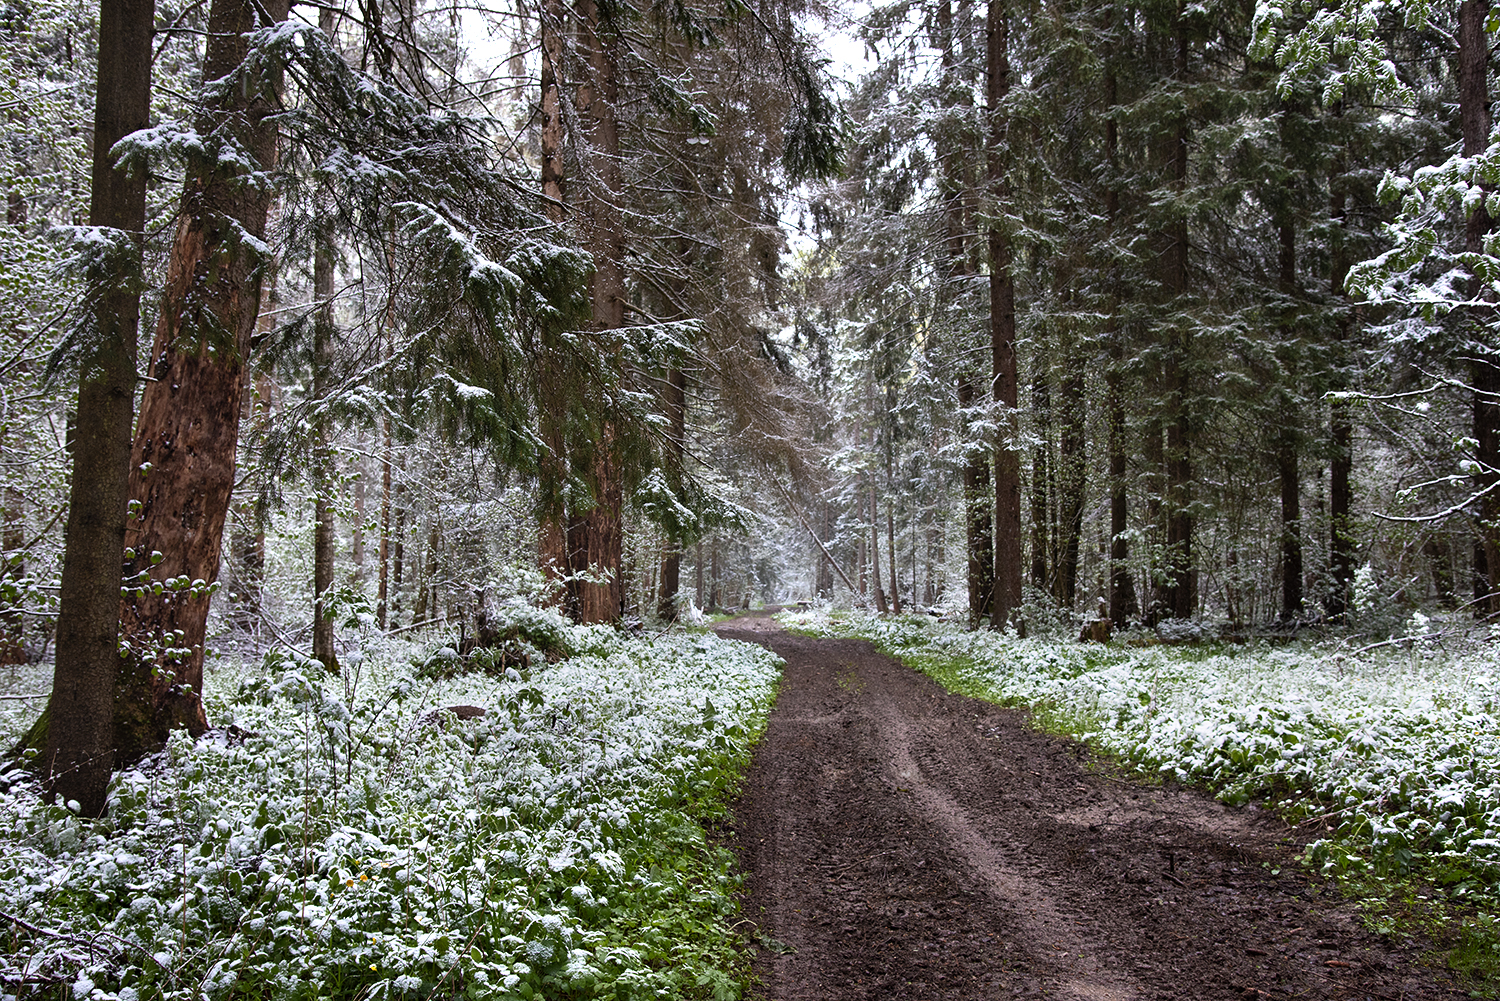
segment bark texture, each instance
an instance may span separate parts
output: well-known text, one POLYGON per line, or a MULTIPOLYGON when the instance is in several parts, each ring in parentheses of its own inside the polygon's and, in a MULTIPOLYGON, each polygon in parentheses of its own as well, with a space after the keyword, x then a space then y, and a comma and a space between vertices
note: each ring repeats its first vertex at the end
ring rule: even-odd
MULTIPOLYGON (((968 553, 967 572, 970 618, 970 626, 975 628, 989 621, 994 587, 994 556, 992 511, 993 495, 990 489, 989 464, 983 450, 972 448, 962 471, 962 486, 965 505, 966 535, 968 553)), ((976 394, 972 381, 964 377, 957 386, 958 403, 965 408, 973 406, 976 394)))
MULTIPOLYGON (((1348 401, 1336 398, 1329 402, 1330 471, 1329 492, 1329 516, 1330 587, 1325 603, 1325 612, 1332 621, 1342 621, 1348 609, 1355 557, 1351 517, 1352 423, 1348 401)), ((1336 155, 1330 177, 1330 291, 1342 300, 1349 267, 1346 241, 1347 194, 1342 179, 1344 164, 1341 152, 1336 155)), ((1358 313, 1346 303, 1344 313, 1334 328, 1335 350, 1334 390, 1346 389, 1347 345, 1358 313)), ((1341 116, 1342 104, 1335 104, 1334 116, 1341 116)))
MULTIPOLYGON (((580 27, 580 48, 588 57, 588 78, 577 90, 578 112, 587 132, 591 176, 584 190, 579 218, 582 238, 592 257, 595 268, 591 284, 592 324, 600 354, 617 361, 619 331, 624 325, 625 288, 623 215, 618 207, 622 184, 616 105, 618 98, 614 27, 606 22, 601 6, 593 0, 578 0, 576 6, 580 27)), ((622 476, 612 418, 605 412, 600 414, 600 424, 588 472, 593 504, 582 513, 582 547, 573 551, 584 561, 576 567, 588 571, 578 583, 578 620, 584 623, 613 622, 620 617, 622 606, 622 476)), ((597 404, 603 410, 609 405, 601 398, 597 404)))
MULTIPOLYGON (((570 390, 557 345, 548 330, 540 347, 539 420, 543 451, 538 465, 542 502, 539 511, 538 562, 550 586, 551 600, 576 617, 576 596, 572 593, 567 533, 565 405, 570 390)), ((561 102, 561 75, 563 63, 562 24, 565 14, 560 0, 548 0, 541 7, 542 64, 540 77, 542 125, 540 132, 542 192, 547 216, 558 225, 564 220, 565 177, 563 153, 564 131, 561 102)))
MULTIPOLYGON (((1191 618, 1197 605, 1192 498, 1193 479, 1189 373, 1192 335, 1190 326, 1182 324, 1166 332, 1169 339, 1165 375, 1167 423, 1165 460, 1166 558, 1163 610, 1169 617, 1191 618)), ((1163 234, 1162 286, 1170 301, 1180 299, 1188 293, 1189 236, 1186 218, 1180 215, 1170 221, 1163 234)), ((1185 192, 1188 172, 1189 127, 1184 115, 1163 142, 1163 154, 1171 190, 1180 197, 1185 192)), ((1186 80, 1190 47, 1182 12, 1179 8, 1175 38, 1174 75, 1180 82, 1186 80)))
MULTIPOLYGON (((1282 603, 1280 618, 1284 623, 1294 623, 1301 616, 1303 603, 1303 550, 1301 526, 1299 459, 1296 401, 1288 393, 1283 399, 1282 416, 1283 425, 1278 431, 1276 442, 1276 462, 1280 487, 1282 535, 1281 548, 1282 603)), ((1279 254, 1280 280, 1283 292, 1289 296, 1297 294, 1296 259, 1296 233, 1290 222, 1284 221, 1279 228, 1279 254)), ((1295 330, 1289 324, 1282 327, 1282 342, 1289 344, 1295 339, 1295 330)), ((1296 385, 1295 368, 1284 375, 1284 381, 1296 385)))
MULTIPOLYGON (((667 370, 663 396, 663 401, 667 425, 667 480, 669 488, 675 493, 681 492, 686 434, 685 420, 686 410, 686 375, 680 366, 667 370)), ((681 532, 668 529, 660 570, 660 588, 658 598, 658 616, 665 621, 675 621, 677 616, 682 548, 681 532)))
MULTIPOLYGON (((988 613, 992 627, 1004 627, 1021 603, 1022 566, 1019 437, 1015 307, 1011 241, 1005 226, 992 223, 989 232, 990 282, 990 316, 992 360, 992 396, 1001 414, 1002 435, 994 450, 995 538, 993 599, 988 613)), ((998 215, 1008 210, 1010 191, 1006 176, 1009 120, 1002 105, 1011 87, 1011 68, 1008 53, 1008 13, 1004 0, 989 0, 987 11, 987 90, 989 106, 989 132, 987 146, 987 177, 998 215)))
MULTIPOLYGON (((1126 417, 1123 383, 1126 356, 1124 327, 1118 314, 1120 298, 1118 268, 1112 263, 1110 271, 1113 330, 1109 334, 1109 363, 1106 372, 1106 408, 1108 420, 1107 448, 1109 469, 1110 525, 1108 588, 1108 613, 1111 620, 1121 626, 1139 613, 1134 584, 1128 569, 1129 545, 1127 534, 1129 509, 1127 484, 1126 417)), ((1112 44, 1106 51, 1105 76, 1105 102, 1109 112, 1105 125, 1106 165, 1108 173, 1104 195, 1105 209, 1112 239, 1119 213, 1120 191, 1118 178, 1119 124, 1116 108, 1119 103, 1115 48, 1112 44)))
MULTIPOLYGON (((329 672, 337 672, 339 668, 335 647, 335 631, 328 598, 334 585, 336 530, 334 496, 335 468, 327 427, 320 422, 314 433, 314 448, 310 473, 314 498, 314 550, 313 655, 329 672)), ((314 322, 312 399, 320 402, 328 396, 332 378, 333 346, 336 335, 331 301, 334 283, 333 233, 325 215, 318 227, 314 266, 314 295, 318 304, 314 322)), ((324 10, 325 30, 331 32, 331 11, 324 10)))
MULTIPOLYGON (((259 308, 264 262, 244 237, 263 238, 271 193, 238 181, 247 165, 204 156, 190 162, 168 269, 131 461, 130 496, 141 508, 130 524, 125 543, 136 556, 126 563, 126 576, 149 570, 156 584, 120 604, 123 654, 115 687, 114 744, 121 762, 133 761, 162 745, 173 728, 184 727, 196 736, 207 728, 200 698, 209 585, 217 579, 225 518, 234 476, 242 384, 259 308)), ((223 91, 222 104, 207 109, 198 129, 205 137, 228 132, 261 170, 275 164, 276 130, 266 118, 275 106, 280 80, 260 75, 223 91)), ((247 33, 259 24, 257 10, 278 21, 287 17, 288 0, 214 0, 210 10, 203 78, 217 81, 235 72, 246 59, 247 33)))
MULTIPOLYGON (((19 488, 8 486, 3 489, 3 504, 0 508, 0 521, 4 521, 0 533, 0 545, 6 555, 0 575, 12 582, 24 577, 25 518, 25 495, 19 488)), ((0 665, 23 664, 26 658, 24 646, 24 615, 19 607, 0 613, 0 665)))
POLYGON ((1083 353, 1075 348, 1069 352, 1063 381, 1057 482, 1058 533, 1056 598, 1062 608, 1071 609, 1075 603, 1079 573, 1084 497, 1086 481, 1085 428, 1087 410, 1083 353))
MULTIPOLYGON (((83 814, 94 817, 105 812, 107 783, 116 757, 113 736, 113 693, 118 657, 119 597, 125 533, 140 295, 124 288, 110 291, 96 306, 98 339, 83 364, 77 408, 52 695, 49 701, 42 764, 45 787, 60 801, 78 801, 83 814)), ((121 137, 148 125, 154 0, 101 0, 90 224, 126 231, 139 240, 145 220, 146 173, 120 171, 107 153, 121 137)), ((238 397, 229 403, 237 411, 238 397)))
MULTIPOLYGON (((1496 363, 1496 351, 1486 335, 1486 326, 1493 320, 1494 306, 1488 303, 1470 308, 1470 324, 1475 342, 1470 349, 1473 410, 1473 436, 1477 443, 1474 488, 1479 494, 1477 527, 1485 569, 1482 598, 1476 582, 1477 611, 1484 614, 1500 614, 1500 589, 1496 585, 1496 568, 1500 568, 1500 369, 1496 363)), ((1488 144, 1491 120, 1487 82, 1489 51, 1485 28, 1490 9, 1489 0, 1464 0, 1459 9, 1458 70, 1460 117, 1464 156, 1479 156, 1488 144)), ((1466 251, 1479 254, 1494 222, 1481 203, 1466 221, 1466 251)))

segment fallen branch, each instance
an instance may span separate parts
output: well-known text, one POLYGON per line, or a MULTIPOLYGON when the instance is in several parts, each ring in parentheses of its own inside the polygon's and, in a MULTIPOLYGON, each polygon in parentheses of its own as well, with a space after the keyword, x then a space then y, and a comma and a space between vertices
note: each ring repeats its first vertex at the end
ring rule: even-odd
POLYGON ((781 493, 786 502, 830 564, 859 603, 863 605, 867 602, 812 528, 787 490, 774 475, 770 475, 768 470, 769 478, 781 493))
POLYGON ((76 945, 84 946, 90 950, 90 961, 94 949, 98 947, 95 939, 103 937, 121 945, 123 951, 133 950, 146 956, 160 969, 175 981, 177 979, 174 971, 162 963, 143 946, 111 933, 102 931, 94 933, 94 938, 87 938, 80 936, 51 930, 35 925, 7 912, 0 911, 0 922, 10 922, 35 934, 76 945))

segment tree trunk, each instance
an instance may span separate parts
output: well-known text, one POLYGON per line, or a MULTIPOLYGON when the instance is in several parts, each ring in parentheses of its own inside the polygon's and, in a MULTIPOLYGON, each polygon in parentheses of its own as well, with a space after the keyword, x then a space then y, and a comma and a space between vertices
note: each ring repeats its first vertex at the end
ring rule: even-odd
POLYGON ((432 514, 427 541, 420 599, 424 608, 422 612, 414 613, 414 621, 425 621, 438 618, 443 615, 439 600, 440 591, 438 582, 439 560, 442 531, 440 509, 435 509, 432 514))
MULTIPOLYGON (((856 536, 856 563, 858 567, 858 594, 865 597, 868 593, 868 564, 865 553, 865 544, 862 531, 856 536)), ((863 503, 856 500, 856 508, 861 508, 863 503)))
POLYGON ((1075 604, 1079 570, 1084 494, 1086 482, 1085 431, 1086 416, 1084 359, 1081 352, 1075 349, 1068 352, 1062 391, 1062 405, 1058 470, 1058 521, 1059 527, 1057 599, 1062 608, 1072 609, 1075 604))
POLYGON ((1286 623, 1293 623, 1301 616, 1303 599, 1303 556, 1300 521, 1300 488, 1298 456, 1295 435, 1284 430, 1278 440, 1277 463, 1281 497, 1282 538, 1281 542, 1282 596, 1281 620, 1286 623))
MULTIPOLYGON (((121 762, 134 761, 163 744, 172 728, 185 727, 196 736, 207 728, 200 696, 210 584, 217 580, 223 530, 234 473, 243 376, 258 313, 263 268, 270 262, 259 259, 241 233, 263 239, 271 194, 227 171, 211 155, 191 161, 152 352, 151 379, 144 390, 131 465, 131 496, 142 506, 125 539, 135 556, 125 564, 127 577, 150 569, 155 551, 163 554, 153 576, 165 586, 160 595, 152 589, 122 603, 122 643, 126 648, 116 685, 115 746, 121 762)), ((277 96, 247 85, 223 89, 221 103, 208 109, 197 130, 205 136, 226 129, 254 161, 240 169, 272 170, 276 157, 276 128, 266 117, 278 106, 277 96)), ((209 15, 204 80, 223 80, 242 64, 259 9, 278 22, 287 16, 288 0, 214 0, 209 15)))
POLYGON ((389 579, 391 550, 392 482, 392 446, 388 419, 384 419, 382 429, 383 446, 381 457, 381 483, 380 533, 378 553, 377 622, 382 632, 387 628, 389 609, 389 579))
MULTIPOLYGON (((1303 598, 1303 554, 1300 513, 1300 488, 1296 406, 1293 395, 1295 388, 1295 369, 1286 377, 1292 384, 1284 396, 1281 418, 1283 425, 1278 432, 1276 461, 1280 483, 1282 535, 1281 542, 1282 603, 1280 618, 1285 623, 1295 623, 1302 614, 1303 598)), ((1297 293, 1295 229, 1285 219, 1279 228, 1280 248, 1280 280, 1283 293, 1291 297, 1297 293)), ((1291 326, 1284 326, 1282 332, 1283 342, 1291 342, 1295 335, 1291 326)))
MULTIPOLYGON (((619 365, 619 331, 624 325, 625 296, 623 215, 618 204, 622 181, 616 113, 617 90, 614 24, 607 23, 597 0, 577 0, 581 52, 587 56, 589 79, 577 88, 577 108, 587 130, 590 170, 580 212, 581 240, 593 258, 594 270, 591 285, 592 325, 599 351, 607 365, 619 365)), ((579 621, 585 623, 616 621, 621 609, 621 513, 623 501, 620 463, 612 415, 602 412, 589 472, 594 504, 583 514, 587 524, 586 560, 590 578, 579 583, 579 621)))
POLYGON ((1110 484, 1110 527, 1108 589, 1108 615, 1117 627, 1122 627, 1139 613, 1139 604, 1128 563, 1129 556, 1126 433, 1126 418, 1122 386, 1123 351, 1120 342, 1122 333, 1116 330, 1112 345, 1112 355, 1107 380, 1107 406, 1109 425, 1107 442, 1110 484))
MULTIPOLYGON (((1107 442, 1111 515, 1107 588, 1109 617, 1120 628, 1140 611, 1133 582, 1128 569, 1129 550, 1126 433, 1126 416, 1123 386, 1125 359, 1125 328, 1120 316, 1120 282, 1117 264, 1110 262, 1111 329, 1108 335, 1109 361, 1106 373, 1106 409, 1108 420, 1107 442)), ((1114 237, 1118 218, 1120 194, 1118 175, 1119 124, 1117 115, 1118 93, 1115 50, 1112 45, 1106 50, 1105 77, 1105 101, 1108 112, 1105 129, 1107 181, 1104 198, 1110 236, 1114 237)))
MULTIPOLYGON (((354 496, 353 500, 354 520, 351 530, 351 557, 354 564, 353 580, 362 584, 365 579, 366 547, 365 536, 365 525, 368 502, 366 476, 368 468, 366 462, 361 459, 356 464, 357 476, 354 481, 354 496)), ((359 446, 363 451, 363 442, 359 446)))
MULTIPOLYGON (((1332 621, 1341 622, 1347 613, 1354 570, 1354 545, 1351 516, 1352 426, 1348 401, 1334 397, 1329 403, 1330 467, 1329 502, 1329 533, 1330 585, 1324 609, 1332 621)), ((1347 304, 1344 287, 1349 268, 1345 247, 1347 194, 1342 179, 1344 166, 1342 150, 1336 153, 1330 176, 1330 212, 1331 220, 1329 250, 1331 293, 1345 303, 1344 312, 1334 327, 1335 340, 1332 389, 1346 390, 1347 345, 1358 312, 1347 304)), ((1333 114, 1338 118, 1342 113, 1342 102, 1334 104, 1333 114)))
MULTIPOLYGON (((1495 306, 1487 304, 1469 309, 1474 342, 1468 353, 1472 354, 1473 436, 1477 443, 1474 488, 1480 493, 1478 531, 1487 569, 1484 597, 1475 610, 1490 615, 1500 613, 1500 589, 1496 586, 1493 568, 1500 567, 1500 366, 1496 365, 1495 350, 1485 337, 1485 328, 1492 319, 1495 306)), ((1463 0, 1459 9, 1459 45, 1458 62, 1459 104, 1464 156, 1473 157, 1482 154, 1489 142, 1490 120, 1487 79, 1489 51, 1485 27, 1491 10, 1488 0, 1463 0)), ((1484 241, 1494 222, 1481 201, 1468 219, 1466 230, 1466 252, 1482 254, 1484 241)), ((1482 283, 1476 278, 1474 297, 1490 298, 1482 292, 1482 283)))
POLYGON ((540 132, 542 193, 546 202, 544 209, 553 223, 561 223, 564 217, 564 191, 565 175, 563 155, 564 125, 561 113, 561 87, 560 70, 563 65, 562 31, 565 14, 561 0, 544 0, 541 6, 540 28, 542 51, 540 82, 542 123, 540 132))
MULTIPOLYGON (((565 407, 569 389, 557 346, 551 337, 545 337, 541 352, 538 404, 543 452, 539 463, 538 562, 549 585, 549 600, 564 607, 571 614, 577 613, 571 595, 568 531, 569 517, 565 497, 567 476, 565 426, 565 407)), ((563 152, 564 130, 561 101, 562 33, 565 14, 561 0, 547 0, 541 7, 542 62, 541 67, 541 178, 546 214, 557 225, 564 220, 565 178, 563 152)))
MULTIPOLYGON (((3 545, 6 552, 6 561, 0 575, 12 582, 24 577, 24 534, 25 494, 18 488, 8 484, 4 489, 3 510, 3 545)), ((25 661, 24 636, 24 613, 19 607, 0 613, 0 664, 19 664, 25 661)), ((19 192, 13 191, 7 194, 6 223, 19 232, 27 222, 27 203, 19 192)), ((0 456, 6 456, 6 450, 0 447, 0 456)))
POLYGON ((1166 572, 1160 555, 1165 537, 1163 494, 1164 490, 1165 455, 1163 448, 1163 426, 1159 411, 1153 409, 1146 420, 1142 438, 1142 457, 1146 469, 1147 505, 1147 550, 1150 557, 1150 599, 1146 614, 1147 623, 1154 625, 1171 614, 1167 601, 1165 587, 1166 572))
MULTIPOLYGON (((382 419, 380 432, 381 458, 380 535, 378 545, 378 573, 376 617, 380 630, 386 630, 389 612, 389 584, 391 545, 393 447, 390 418, 386 414, 382 419)), ((394 219, 386 244, 386 269, 388 288, 382 323, 383 327, 382 353, 388 361, 391 356, 396 326, 396 272, 394 219)))
MULTIPOLYGON (((0 544, 4 550, 4 563, 0 570, 0 577, 13 582, 24 576, 25 519, 25 495, 18 487, 7 485, 3 491, 3 510, 0 515, 3 525, 0 529, 0 544)), ((24 635, 24 613, 19 607, 0 612, 0 665, 13 665, 25 662, 24 635)))
MULTIPOLYGON (((229 543, 231 600, 230 618, 236 628, 250 636, 256 635, 261 621, 265 562, 265 507, 260 497, 241 504, 241 516, 236 519, 229 543)), ((272 408, 273 385, 265 372, 257 372, 253 380, 248 382, 243 393, 242 420, 253 424, 267 420, 272 408)), ((274 325, 271 316, 274 300, 272 290, 268 288, 262 293, 263 306, 259 326, 260 332, 266 332, 274 325)))
POLYGON ((705 608, 705 583, 702 539, 698 539, 695 545, 695 581, 697 606, 701 610, 705 608))
MULTIPOLYGON (((681 366, 667 370, 664 391, 664 405, 668 428, 667 457, 667 479, 669 488, 676 494, 681 493, 685 442, 686 376, 681 366)), ((667 529, 665 543, 665 549, 661 563, 661 583, 658 604, 658 616, 665 621, 675 621, 677 616, 680 582, 680 564, 682 552, 682 532, 667 529)))
POLYGON ((402 606, 406 521, 408 512, 405 497, 406 491, 405 482, 397 481, 394 490, 395 525, 392 535, 392 588, 390 598, 392 626, 396 625, 399 619, 402 606))
MULTIPOLYGON (((991 222, 988 240, 993 399, 1000 411, 1001 436, 994 445, 995 541, 993 597, 990 609, 990 624, 997 629, 1004 626, 1021 603, 1022 563, 1018 402, 1014 289, 1011 239, 1003 224, 991 222)), ((989 107, 986 159, 988 183, 998 216, 1008 211, 1011 194, 1006 174, 1009 120, 1002 105, 1010 89, 1011 69, 1008 56, 1008 13, 1003 0, 989 0, 987 10, 987 92, 989 107)))
POLYGON ((937 522, 937 512, 934 506, 928 505, 925 512, 924 539, 924 555, 922 604, 930 609, 938 602, 935 578, 935 569, 941 565, 941 558, 937 553, 940 543, 939 528, 937 522))
MULTIPOLYGON (((994 589, 993 496, 990 491, 989 463, 982 449, 970 448, 961 475, 967 555, 966 568, 970 629, 990 620, 994 589)), ((944 190, 946 198, 943 251, 948 279, 944 291, 945 306, 953 313, 974 270, 967 245, 972 185, 956 146, 941 147, 944 190)), ((959 41, 954 30, 952 5, 948 0, 940 0, 937 10, 944 81, 944 103, 949 110, 972 106, 972 92, 957 72, 957 52, 959 41)), ((959 408, 974 407, 976 394, 973 375, 966 370, 960 374, 956 386, 959 408)), ((961 314, 953 326, 963 331, 965 322, 961 314)))
MULTIPOLYGON (((1166 370, 1167 410, 1165 467, 1166 555, 1164 599, 1167 613, 1174 618, 1190 618, 1197 608, 1196 575, 1193 548, 1194 522, 1191 509, 1193 479, 1191 422, 1188 375, 1191 352, 1191 326, 1180 319, 1171 331, 1166 370)), ((1188 230, 1185 218, 1179 217, 1166 227, 1163 261, 1163 284, 1171 312, 1180 318, 1186 304, 1182 300, 1188 291, 1188 230)), ((1173 193, 1179 198, 1185 195, 1188 169, 1188 125, 1184 116, 1163 147, 1173 193)), ((1189 48, 1183 12, 1179 6, 1176 29, 1175 78, 1184 86, 1186 82, 1189 48)))
POLYGON ((1044 372, 1036 372, 1032 382, 1032 406, 1038 422, 1039 434, 1032 450, 1031 515, 1031 561, 1030 574, 1033 587, 1040 591, 1049 591, 1049 479, 1047 444, 1051 432, 1052 414, 1049 382, 1044 372))
MULTIPOLYGON (((312 656, 328 671, 336 673, 339 669, 335 648, 335 633, 329 598, 334 582, 335 560, 335 511, 333 501, 334 479, 333 458, 326 421, 319 415, 313 434, 314 444, 310 468, 310 484, 314 497, 314 575, 312 656)), ((318 409, 330 389, 333 346, 336 335, 332 305, 335 263, 332 224, 333 207, 324 195, 314 233, 313 295, 316 302, 313 329, 311 402, 318 409)), ((319 13, 320 29, 332 39, 335 27, 334 10, 325 6, 319 13)))
MULTIPOLYGON (((833 591, 833 576, 834 566, 832 558, 819 544, 820 555, 817 568, 816 587, 816 597, 822 599, 831 598, 833 591)), ((821 517, 820 528, 821 538, 832 539, 833 522, 828 501, 823 501, 821 505, 821 517)))
POLYGON ((1439 540, 1438 536, 1429 533, 1424 541, 1422 551, 1430 562, 1432 580, 1435 593, 1442 607, 1449 609, 1456 607, 1450 551, 1447 539, 1439 540))
MULTIPOLYGON (((33 731, 43 749, 42 768, 46 789, 61 802, 77 801, 84 816, 99 816, 105 811, 107 783, 117 757, 113 737, 113 694, 118 655, 119 600, 126 522, 140 295, 125 281, 101 298, 95 317, 100 336, 81 370, 60 595, 53 688, 44 716, 45 736, 33 731)), ((89 224, 127 232, 139 247, 145 219, 146 173, 117 170, 108 153, 120 138, 148 125, 154 0, 101 0, 89 224)))
POLYGON ((581 518, 583 545, 581 569, 586 569, 589 576, 578 583, 578 621, 583 624, 613 622, 621 617, 623 591, 621 510, 623 502, 620 474, 614 452, 613 424, 607 424, 594 455, 591 480, 595 493, 595 504, 581 518))
POLYGON ((709 601, 709 609, 715 611, 720 610, 720 555, 719 540, 716 534, 713 539, 711 545, 711 571, 709 601))
MULTIPOLYGON (((888 496, 886 508, 887 550, 889 558, 891 587, 890 592, 891 608, 894 613, 900 614, 902 610, 900 595, 899 564, 895 544, 894 521, 894 500, 888 496)), ((889 469, 887 480, 889 484, 889 469)))
POLYGON ((879 526, 876 492, 873 473, 868 473, 866 482, 869 507, 871 543, 871 565, 872 581, 876 606, 879 613, 886 614, 889 610, 883 586, 880 564, 880 549, 879 526))
MULTIPOLYGON (((992 506, 994 496, 990 488, 988 463, 983 449, 971 448, 965 462, 962 475, 967 545, 967 577, 971 629, 991 620, 991 605, 994 589, 994 556, 992 506)), ((972 381, 962 376, 956 391, 960 408, 972 407, 976 395, 972 381)))

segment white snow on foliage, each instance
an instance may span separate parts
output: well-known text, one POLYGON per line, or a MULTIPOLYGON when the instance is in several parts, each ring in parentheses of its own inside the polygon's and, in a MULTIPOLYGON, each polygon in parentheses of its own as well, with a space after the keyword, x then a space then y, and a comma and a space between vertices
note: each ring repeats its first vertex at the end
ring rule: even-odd
POLYGON ((1459 887, 1464 893, 1492 894, 1500 871, 1500 729, 1496 655, 1484 644, 1448 652, 1431 639, 1425 615, 1407 624, 1412 642, 1350 656, 1334 643, 1162 646, 1099 645, 970 630, 921 618, 885 618, 855 613, 832 623, 823 610, 784 616, 798 625, 862 636, 900 657, 949 659, 961 688, 1032 708, 1046 721, 1146 772, 1205 783, 1231 804, 1273 794, 1293 816, 1315 817, 1338 837, 1312 852, 1328 864, 1400 871, 1420 856, 1471 874, 1459 887))
POLYGON ((344 677, 327 677, 308 662, 288 661, 273 672, 220 670, 206 699, 216 730, 196 744, 180 733, 164 752, 114 779, 108 820, 89 821, 43 804, 30 780, 15 780, 0 796, 0 910, 38 928, 0 958, 4 983, 64 979, 75 998, 102 1001, 309 994, 391 998, 463 994, 475 998, 585 996, 682 997, 731 975, 703 965, 679 923, 701 927, 733 912, 731 873, 687 812, 695 801, 717 801, 733 783, 767 714, 781 663, 764 649, 695 633, 632 640, 604 627, 579 628, 553 624, 576 654, 555 665, 429 681, 421 667, 456 655, 410 643, 399 657, 369 658, 351 698, 344 677), (430 710, 455 703, 485 707, 484 718, 437 726, 430 710))

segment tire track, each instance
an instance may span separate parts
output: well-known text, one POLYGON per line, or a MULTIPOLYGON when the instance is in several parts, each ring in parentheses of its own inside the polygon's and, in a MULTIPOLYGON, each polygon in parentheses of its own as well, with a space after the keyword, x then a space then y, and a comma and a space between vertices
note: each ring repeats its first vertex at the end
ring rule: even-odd
POLYGON ((1390 943, 1364 930, 1352 907, 1327 900, 1293 861, 1302 844, 1264 812, 1227 808, 1189 789, 1138 786, 1090 764, 1081 747, 1031 730, 1020 713, 956 696, 860 642, 788 634, 767 617, 742 616, 716 627, 720 635, 768 646, 788 662, 777 702, 746 778, 734 823, 735 846, 745 873, 745 925, 767 1001, 972 1001, 1022 997, 1063 997, 1093 1001, 1198 1001, 1221 998, 1433 999, 1453 996, 1453 977, 1418 964, 1425 942, 1390 943))

